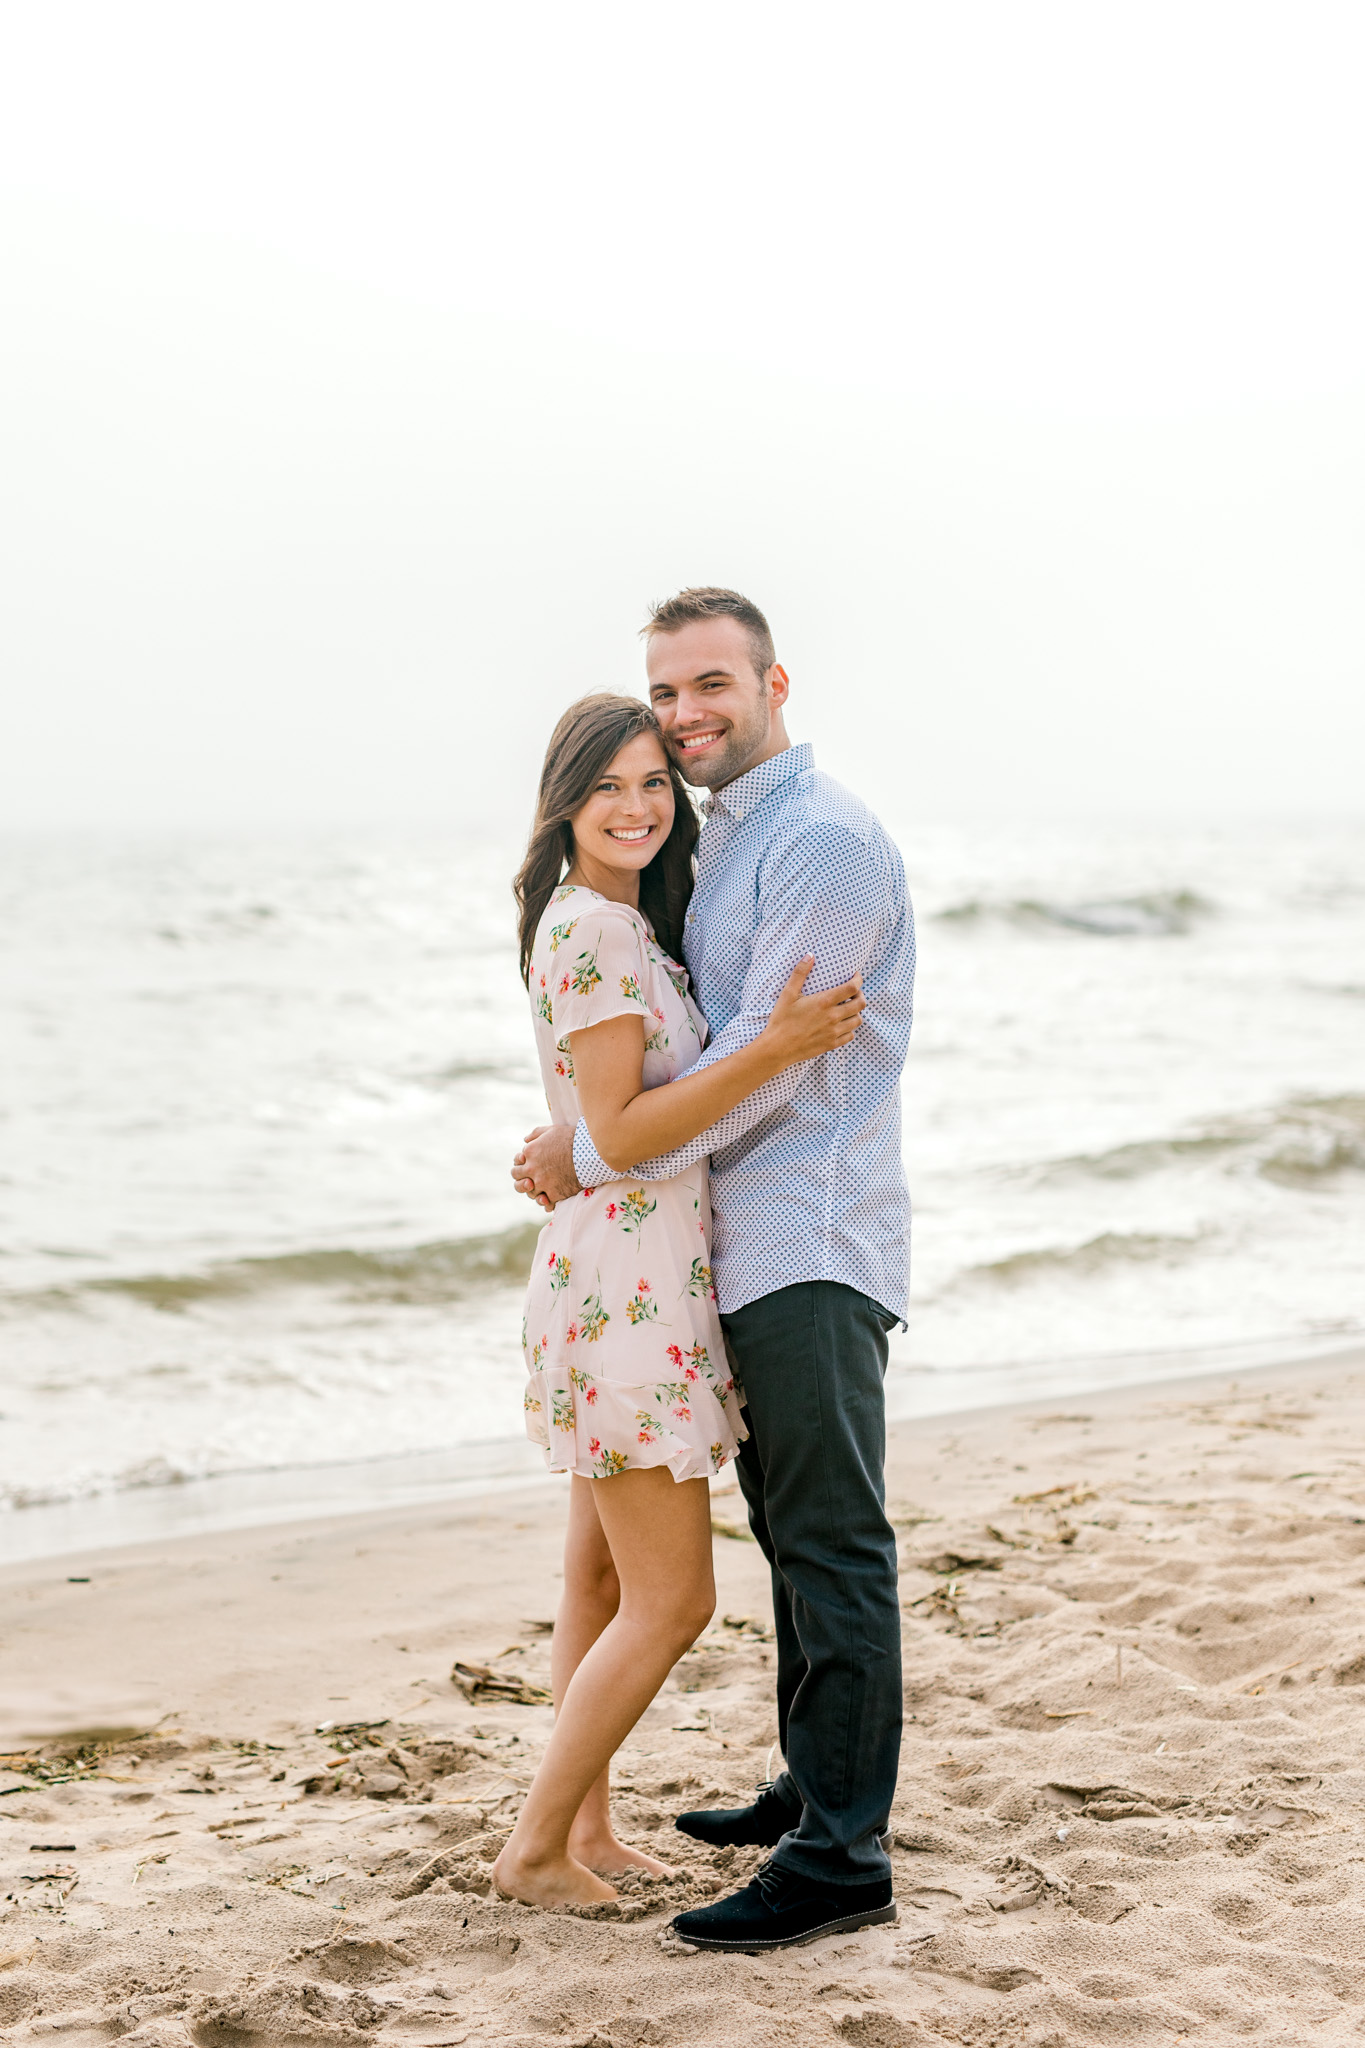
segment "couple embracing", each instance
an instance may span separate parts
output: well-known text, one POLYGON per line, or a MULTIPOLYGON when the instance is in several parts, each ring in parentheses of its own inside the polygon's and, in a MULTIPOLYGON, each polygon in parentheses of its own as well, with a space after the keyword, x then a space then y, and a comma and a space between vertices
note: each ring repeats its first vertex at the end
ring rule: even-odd
POLYGON ((513 1167, 516 1185, 548 1210, 526 1301, 527 1427, 554 1469, 572 1473, 563 1594, 552 1641, 555 1730, 494 1877, 504 1893, 547 1906, 611 1899, 610 1875, 665 1866, 615 1839, 609 1804, 609 1760, 714 1611, 708 1478, 732 1458, 773 1581, 781 1774, 748 1807, 681 1814, 678 1829, 707 1843, 771 1849, 751 1884, 672 1923, 683 1940, 706 1947, 760 1952, 896 1917, 886 1843, 901 1731, 900 1629, 894 1537, 884 1511, 886 1333, 905 1318, 908 1210, 900 1153, 899 1080, 911 1026, 914 930, 900 855, 879 822, 785 734, 788 683, 762 612, 736 592, 690 589, 653 610, 646 630, 649 701, 592 695, 567 710, 550 740, 529 849, 516 881, 522 957, 552 1124, 532 1135, 513 1167), (700 832, 685 782, 709 791, 700 832))

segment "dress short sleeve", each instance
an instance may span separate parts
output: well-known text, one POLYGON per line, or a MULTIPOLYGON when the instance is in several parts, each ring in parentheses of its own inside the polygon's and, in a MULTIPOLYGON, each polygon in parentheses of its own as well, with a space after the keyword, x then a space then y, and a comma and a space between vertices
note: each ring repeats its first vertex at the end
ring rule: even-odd
POLYGON ((646 1017, 652 1030, 654 1021, 644 994, 645 964, 641 930, 626 908, 596 902, 577 917, 556 949, 556 974, 551 985, 552 1022, 559 1050, 567 1050, 568 1035, 621 1015, 636 1014, 646 1017))

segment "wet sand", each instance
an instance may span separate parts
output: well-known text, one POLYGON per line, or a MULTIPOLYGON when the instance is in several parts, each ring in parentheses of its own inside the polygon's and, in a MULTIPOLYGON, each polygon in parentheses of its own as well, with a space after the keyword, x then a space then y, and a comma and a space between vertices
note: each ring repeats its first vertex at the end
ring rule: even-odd
MULTIPOLYGON (((717 1535, 718 1615, 621 1753, 617 1810, 622 1833, 677 1866, 594 1919, 541 1913, 491 1897, 487 1876, 550 1725, 543 1703, 564 1498, 557 1482, 474 1502, 221 1534, 8 1567, 0 1585, 0 2028, 7 2040, 152 2044, 567 2044, 951 2043, 1056 2048, 1091 2042, 1359 2042, 1365 2019, 1365 1352, 1298 1366, 899 1426, 893 1437, 888 1490, 901 1541, 907 1719, 893 1850, 900 1924, 766 1958, 689 1955, 661 1936, 670 1912, 748 1874, 758 1853, 708 1853, 671 1829, 682 1806, 749 1797, 775 1737, 766 1573, 750 1541, 717 1535), (472 1698, 451 1680, 456 1661, 495 1674, 472 1698)), ((735 1493, 716 1496, 718 1522, 743 1523, 735 1493)))

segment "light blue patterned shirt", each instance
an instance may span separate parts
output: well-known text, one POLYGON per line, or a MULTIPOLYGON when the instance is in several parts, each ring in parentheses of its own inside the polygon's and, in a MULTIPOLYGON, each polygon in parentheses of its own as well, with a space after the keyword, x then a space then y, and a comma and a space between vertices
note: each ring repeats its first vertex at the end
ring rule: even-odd
POLYGON ((915 946, 913 920, 899 850, 867 807, 814 766, 811 746, 799 745, 768 759, 710 797, 697 855, 697 883, 688 914, 684 957, 712 1036, 698 1067, 722 1057, 756 1038, 795 963, 807 953, 816 957, 807 990, 833 987, 861 969, 867 1006, 851 1045, 783 1072, 689 1144, 621 1175, 602 1162, 581 1119, 572 1149, 577 1177, 586 1188, 619 1179, 669 1179, 709 1152, 714 1221, 712 1262, 721 1313, 731 1313, 779 1287, 817 1279, 845 1283, 904 1319, 907 1304, 909 1208, 900 1150, 899 1081, 911 1029, 915 946))

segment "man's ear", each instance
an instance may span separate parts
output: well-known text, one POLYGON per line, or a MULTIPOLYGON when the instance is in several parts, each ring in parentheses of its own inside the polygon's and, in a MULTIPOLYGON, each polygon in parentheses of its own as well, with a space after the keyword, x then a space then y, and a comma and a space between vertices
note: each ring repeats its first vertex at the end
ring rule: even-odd
POLYGON ((788 698, 790 686, 789 679, 785 670, 780 664, 774 663, 767 672, 765 683, 772 702, 778 708, 784 706, 788 698))

